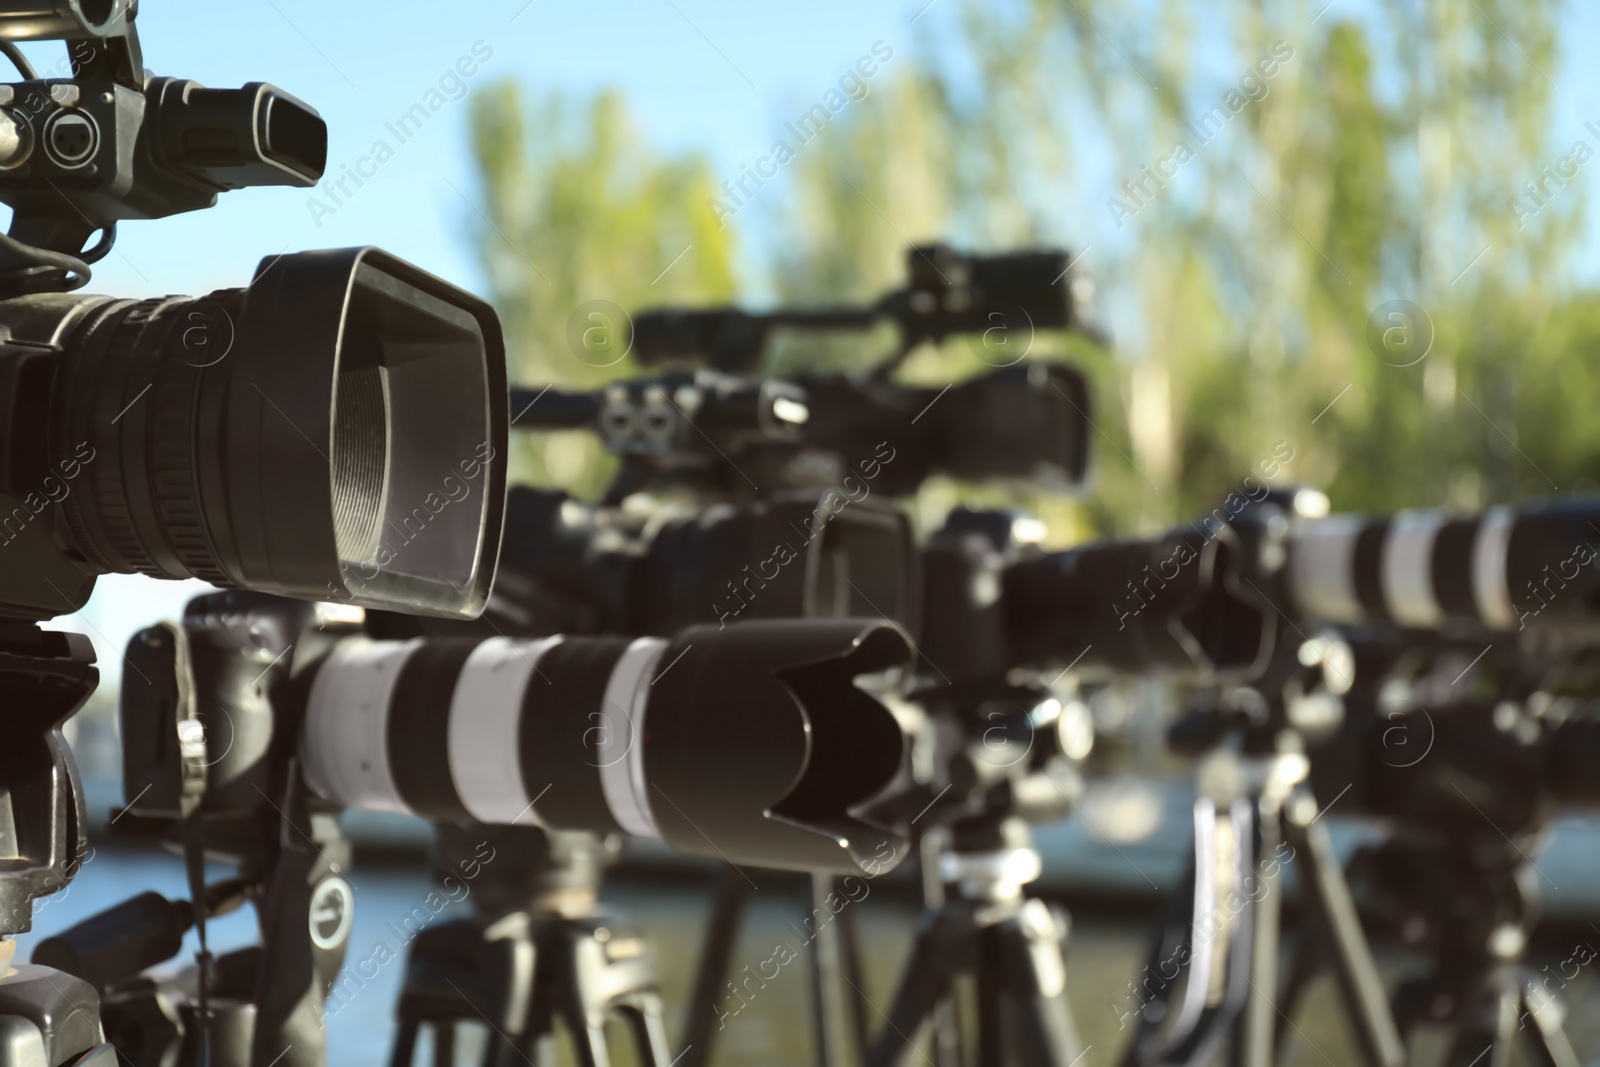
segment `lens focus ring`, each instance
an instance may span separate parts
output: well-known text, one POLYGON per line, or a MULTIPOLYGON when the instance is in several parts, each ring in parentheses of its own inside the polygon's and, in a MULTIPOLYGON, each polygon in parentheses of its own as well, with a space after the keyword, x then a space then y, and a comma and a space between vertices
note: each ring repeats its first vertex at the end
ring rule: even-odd
POLYGON ((207 367, 190 362, 188 348, 181 342, 196 314, 213 321, 217 318, 207 300, 182 303, 182 313, 174 315, 175 323, 163 331, 160 371, 152 388, 149 437, 153 503, 171 548, 188 574, 219 585, 230 583, 220 566, 202 507, 198 468, 200 436, 197 432, 200 384, 207 367))
POLYGON ((209 533, 198 481, 200 388, 206 368, 189 360, 182 342, 186 314, 213 312, 218 294, 204 300, 164 299, 109 305, 76 333, 68 347, 62 385, 68 436, 57 448, 87 441, 94 455, 81 489, 62 501, 74 543, 91 562, 110 572, 137 572, 165 578, 197 577, 218 584, 229 584, 209 533))

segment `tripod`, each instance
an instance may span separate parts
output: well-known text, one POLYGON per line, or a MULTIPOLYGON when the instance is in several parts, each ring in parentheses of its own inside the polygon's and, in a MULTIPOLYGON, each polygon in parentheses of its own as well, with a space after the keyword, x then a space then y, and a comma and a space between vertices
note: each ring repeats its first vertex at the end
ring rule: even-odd
POLYGON ((1241 754, 1239 734, 1209 753, 1197 770, 1199 789, 1194 808, 1195 840, 1184 882, 1142 974, 1150 999, 1142 1003, 1124 1067, 1208 1064, 1231 1037, 1233 1062, 1247 1067, 1271 1067, 1296 986, 1280 1010, 1277 979, 1281 929, 1281 866, 1288 860, 1303 864, 1302 895, 1335 969, 1339 990, 1365 1063, 1374 1067, 1400 1067, 1406 1052, 1347 884, 1313 797, 1303 784, 1309 768, 1293 731, 1282 731, 1270 753, 1241 754), (1177 978, 1187 970, 1180 999, 1177 978))
POLYGON ((1012 814, 989 813, 952 824, 949 850, 942 856, 941 873, 957 892, 942 903, 930 900, 882 1028, 867 1050, 867 1067, 891 1067, 900 1060, 924 1022, 933 1021, 940 1062, 956 1062, 963 1042, 956 1014, 949 1010, 958 978, 970 975, 976 988, 978 1062, 985 1065, 1017 1064, 1062 1067, 1077 1061, 1082 1052, 1067 1001, 1065 956, 1066 918, 1040 900, 1024 898, 1023 886, 1040 874, 1041 862, 1026 821, 1012 814))
MULTIPOLYGON (((1536 914, 1538 872, 1515 844, 1500 837, 1422 834, 1410 829, 1356 858, 1351 869, 1369 880, 1399 920, 1400 940, 1427 951, 1432 958, 1427 972, 1402 982, 1393 999, 1397 1019, 1405 1034, 1429 1024, 1455 1030, 1446 1064, 1450 1067, 1506 1067, 1517 1033, 1528 1033, 1534 1062, 1547 1067, 1578 1067, 1580 1061, 1563 1031, 1564 1010, 1557 995, 1520 959, 1536 914)), ((1315 964, 1297 962, 1293 992, 1301 991, 1315 964)))
POLYGON ((547 831, 531 827, 438 827, 441 867, 454 869, 469 840, 488 842, 494 850, 470 888, 478 897, 477 916, 427 926, 411 941, 398 1008, 399 1026, 391 1067, 409 1067, 424 1026, 433 1034, 433 1061, 439 1067, 454 1064, 458 1023, 487 1023, 489 1031, 483 1056, 484 1067, 531 1063, 544 1067, 555 1064, 555 1024, 559 1020, 571 1034, 582 1067, 606 1067, 611 1061, 606 1032, 607 1020, 617 1018, 628 1024, 639 1061, 647 1067, 666 1067, 669 1061, 661 998, 650 953, 641 931, 597 910, 598 878, 617 852, 617 842, 588 834, 547 831))
MULTIPOLYGON (((849 1050, 865 1048, 867 1023, 854 912, 851 907, 829 908, 826 901, 848 895, 840 878, 815 872, 808 881, 813 908, 807 922, 817 949, 809 955, 811 1015, 816 1064, 827 1067, 848 1062, 849 1050), (818 915, 832 917, 816 923, 818 915)), ((729 864, 720 870, 714 890, 713 905, 685 1014, 680 1067, 703 1067, 710 1059, 716 1035, 722 1027, 718 1000, 725 982, 732 988, 727 972, 751 887, 747 873, 729 864)))

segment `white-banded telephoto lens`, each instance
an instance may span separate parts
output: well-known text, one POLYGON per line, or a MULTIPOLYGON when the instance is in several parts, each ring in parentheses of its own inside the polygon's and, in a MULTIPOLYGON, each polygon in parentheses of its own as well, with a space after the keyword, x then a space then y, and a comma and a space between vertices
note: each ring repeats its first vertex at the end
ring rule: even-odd
POLYGON ((906 741, 895 714, 861 682, 909 667, 913 657, 909 640, 894 623, 857 619, 797 619, 690 627, 673 638, 420 638, 408 641, 344 639, 319 664, 310 685, 301 750, 306 780, 321 797, 358 809, 398 811, 441 821, 521 824, 658 838, 680 852, 764 867, 877 874, 908 854, 904 838, 856 813, 893 782, 905 759, 906 741))
POLYGON ((1385 622, 1421 629, 1467 624, 1505 632, 1533 628, 1600 631, 1600 498, 1570 497, 1516 507, 1498 506, 1473 515, 1431 510, 1404 510, 1391 516, 1334 515, 1296 524, 1289 540, 1286 586, 1295 609, 1303 616, 1333 623, 1385 622))

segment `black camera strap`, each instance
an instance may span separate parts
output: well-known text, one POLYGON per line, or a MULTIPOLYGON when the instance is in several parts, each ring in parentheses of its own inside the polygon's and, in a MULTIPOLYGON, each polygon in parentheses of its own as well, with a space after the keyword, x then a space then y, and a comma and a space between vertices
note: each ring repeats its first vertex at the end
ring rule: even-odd
POLYGON ((190 810, 184 813, 181 820, 181 836, 187 879, 193 907, 194 925, 200 943, 196 954, 197 972, 197 1013, 201 1034, 199 1063, 204 1067, 210 1063, 210 1033, 209 986, 212 956, 208 949, 206 925, 208 906, 204 866, 203 820, 199 814, 198 797, 190 810))

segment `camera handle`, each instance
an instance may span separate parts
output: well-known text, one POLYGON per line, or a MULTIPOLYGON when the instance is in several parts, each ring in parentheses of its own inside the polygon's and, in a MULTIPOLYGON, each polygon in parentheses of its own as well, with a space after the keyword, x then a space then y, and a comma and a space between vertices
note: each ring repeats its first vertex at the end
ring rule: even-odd
MULTIPOLYGON (((17 63, 14 40, 59 40, 65 42, 74 80, 108 81, 135 92, 142 92, 146 78, 141 48, 134 22, 138 4, 122 0, 111 4, 103 20, 96 24, 74 7, 59 5, 54 17, 40 18, 39 5, 25 0, 0 0, 0 39, 25 81, 37 81, 36 74, 23 63, 17 63)), ((0 275, 48 266, 75 272, 104 256, 114 240, 115 223, 105 227, 90 222, 76 211, 17 209, 10 230, 0 237, 0 275), (101 229, 106 236, 91 249, 81 251, 88 238, 101 229)), ((3 121, 13 139, 22 135, 9 115, 3 121)))

